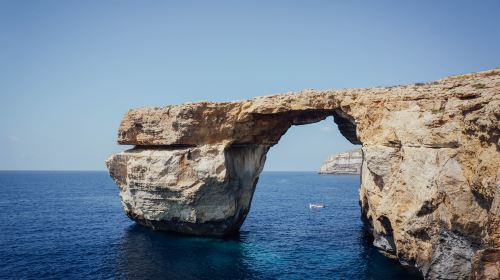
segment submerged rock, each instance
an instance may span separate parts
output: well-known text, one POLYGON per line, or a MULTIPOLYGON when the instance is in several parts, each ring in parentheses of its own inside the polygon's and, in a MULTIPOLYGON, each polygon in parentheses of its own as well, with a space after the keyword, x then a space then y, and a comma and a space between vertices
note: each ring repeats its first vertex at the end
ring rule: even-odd
POLYGON ((292 125, 314 123, 332 115, 341 132, 352 144, 361 144, 364 157, 361 168, 360 202, 363 219, 369 224, 377 247, 406 265, 413 266, 429 279, 497 278, 500 241, 500 157, 499 148, 500 69, 446 78, 431 83, 361 89, 314 90, 260 97, 249 100, 223 103, 201 102, 158 108, 132 109, 124 115, 117 138, 120 144, 135 145, 133 149, 111 156, 106 163, 111 175, 119 187, 124 210, 135 221, 151 228, 198 235, 230 235, 238 231, 249 210, 254 190, 268 151, 292 125))
POLYGON ((363 158, 361 149, 356 149, 350 151, 334 154, 328 157, 328 158, 321 166, 319 172, 321 174, 327 174, 350 175, 355 175, 360 174, 361 170, 362 160, 363 158))

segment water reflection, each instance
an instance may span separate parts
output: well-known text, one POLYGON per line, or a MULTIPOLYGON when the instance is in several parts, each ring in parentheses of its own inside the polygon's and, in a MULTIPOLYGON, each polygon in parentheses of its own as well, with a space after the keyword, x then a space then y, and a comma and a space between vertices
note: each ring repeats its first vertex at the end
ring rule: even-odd
POLYGON ((308 273, 307 266, 319 265, 312 259, 303 259, 301 266, 294 262, 288 262, 278 252, 274 252, 260 245, 250 242, 253 238, 251 232, 243 232, 238 236, 231 239, 224 239, 183 236, 154 231, 134 224, 127 228, 119 244, 115 275, 119 278, 134 279, 265 279, 300 279, 304 277, 323 278, 327 279, 343 278, 349 276, 358 279, 418 279, 418 275, 412 275, 398 265, 397 261, 391 260, 383 256, 371 245, 372 237, 361 227, 358 233, 359 247, 358 257, 353 259, 343 257, 338 251, 333 258, 323 259, 331 267, 319 273, 308 273))
POLYGON ((249 278, 249 276, 258 276, 257 272, 248 267, 248 260, 245 256, 245 242, 241 236, 234 239, 223 239, 179 236, 150 230, 137 225, 131 225, 125 232, 120 243, 117 264, 117 275, 129 279, 220 279, 227 278, 234 279, 249 278))
POLYGON ((90 278, 107 279, 334 279, 412 279, 397 264, 380 255, 371 245, 371 240, 366 239, 360 220, 357 188, 360 182, 356 176, 322 176, 312 173, 265 173, 259 182, 252 207, 238 238, 227 240, 179 236, 153 231, 136 225, 124 216, 118 198, 116 186, 106 173, 86 172, 0 172, 0 205, 9 210, 0 212, 2 227, 0 234, 0 278, 37 279, 41 278, 68 279, 90 278), (320 211, 310 211, 308 203, 320 199, 328 206, 320 211))
POLYGON ((357 188, 359 184, 359 177, 347 176, 326 177, 311 173, 267 173, 262 176, 256 191, 252 207, 238 238, 224 240, 215 238, 189 237, 157 232, 135 225, 127 227, 117 245, 115 271, 118 278, 137 279, 383 279, 417 279, 415 275, 408 273, 398 263, 383 256, 373 247, 371 237, 367 235, 360 218, 357 188), (309 210, 308 203, 319 197, 328 207, 318 211, 309 210))

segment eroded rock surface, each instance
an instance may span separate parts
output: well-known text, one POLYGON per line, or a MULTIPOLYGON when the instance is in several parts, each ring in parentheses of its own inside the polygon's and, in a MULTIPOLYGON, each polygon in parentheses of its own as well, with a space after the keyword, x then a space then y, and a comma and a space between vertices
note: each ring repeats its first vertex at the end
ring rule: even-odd
POLYGON ((203 102, 158 108, 133 109, 125 114, 119 129, 118 143, 137 146, 133 149, 111 156, 106 162, 111 175, 119 186, 124 209, 129 217, 148 227, 184 233, 206 235, 227 235, 237 232, 249 210, 254 190, 269 148, 277 142, 290 126, 313 123, 332 115, 342 134, 352 143, 361 144, 364 156, 361 173, 360 200, 362 217, 371 227, 375 245, 388 255, 398 258, 402 264, 417 268, 427 279, 497 279, 500 242, 500 173, 499 169, 500 69, 483 72, 445 78, 431 83, 361 89, 314 90, 260 97, 244 101, 221 103, 203 102))
POLYGON ((265 156, 269 146, 259 145, 233 147, 226 149, 225 145, 202 145, 191 148, 157 148, 151 147, 145 148, 139 147, 114 155, 106 162, 110 173, 120 187, 120 196, 125 212, 129 217, 146 226, 157 229, 200 235, 225 235, 232 234, 238 231, 249 210, 250 204, 258 177, 263 167, 265 156))
POLYGON ((355 175, 360 174, 362 162, 363 158, 361 149, 357 149, 353 150, 330 155, 326 161, 321 165, 319 172, 321 174, 326 174, 349 175, 355 175))

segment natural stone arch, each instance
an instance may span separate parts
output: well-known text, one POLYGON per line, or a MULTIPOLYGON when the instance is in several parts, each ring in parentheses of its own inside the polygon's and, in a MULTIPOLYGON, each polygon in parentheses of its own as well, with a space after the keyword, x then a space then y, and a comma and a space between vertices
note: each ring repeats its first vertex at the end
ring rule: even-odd
POLYGON ((221 103, 201 102, 161 108, 146 108, 130 110, 121 122, 118 138, 120 144, 137 145, 134 149, 114 155, 107 162, 110 173, 120 187, 120 194, 126 214, 141 224, 154 228, 199 235, 224 235, 236 232, 248 213, 254 189, 263 166, 268 149, 278 141, 291 125, 313 123, 333 115, 342 134, 352 143, 361 143, 364 156, 360 190, 360 204, 364 219, 371 224, 376 246, 399 258, 402 263, 415 266, 428 278, 437 278, 443 275, 453 278, 463 278, 471 274, 471 259, 478 260, 481 264, 475 264, 473 274, 489 273, 498 262, 484 261, 483 255, 498 255, 500 239, 499 206, 499 146, 500 70, 484 72, 446 78, 432 83, 380 88, 317 91, 313 90, 255 98, 251 100, 221 103))
MULTIPOLYGON (((122 188, 121 197, 127 215, 139 223, 157 229, 191 234, 225 236, 237 233, 250 209, 252 199, 259 176, 264 166, 267 152, 294 125, 301 125, 319 122, 332 115, 342 134, 353 143, 360 143, 356 135, 356 126, 353 119, 339 109, 324 109, 300 109, 276 113, 254 113, 244 122, 236 122, 233 131, 219 130, 210 130, 196 131, 180 136, 182 142, 156 144, 152 145, 138 145, 133 149, 114 156, 107 163, 113 178, 120 178, 118 183, 122 188), (218 139, 223 132, 238 136, 232 141, 218 139), (170 203, 150 203, 157 200, 170 203), (199 143, 205 141, 214 144, 199 143), (201 132, 207 139, 202 139, 201 132)), ((167 108, 145 109, 151 117, 148 122, 135 118, 145 116, 134 111, 128 111, 121 126, 119 140, 121 144, 135 144, 165 132, 151 132, 146 128, 160 125, 161 119, 171 114, 172 106, 167 108)), ((196 124, 200 127, 217 126, 219 120, 232 118, 228 115, 222 116, 212 109, 213 103, 184 105, 187 109, 178 106, 183 113, 176 113, 184 117, 189 116, 196 121, 205 118, 204 124, 196 124)), ((172 129, 182 129, 178 122, 172 122, 172 129)), ((167 138, 157 140, 167 141, 167 138)))

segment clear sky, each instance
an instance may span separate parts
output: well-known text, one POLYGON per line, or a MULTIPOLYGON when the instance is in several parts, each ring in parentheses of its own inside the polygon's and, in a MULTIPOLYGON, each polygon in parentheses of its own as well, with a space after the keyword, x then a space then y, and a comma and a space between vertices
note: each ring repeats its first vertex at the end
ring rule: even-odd
MULTIPOLYGON (((0 5, 0 169, 104 170, 103 160, 110 154, 125 148, 115 144, 117 128, 125 111, 132 107, 157 106, 204 100, 218 101, 246 99, 254 96, 312 88, 317 89, 387 85, 429 81, 449 75, 484 70, 500 66, 500 1, 198 1, 41 1, 1 0, 0 5)), ((316 170, 327 154, 353 147, 338 133, 331 118, 321 123, 292 128, 269 154, 266 170, 316 170)))

